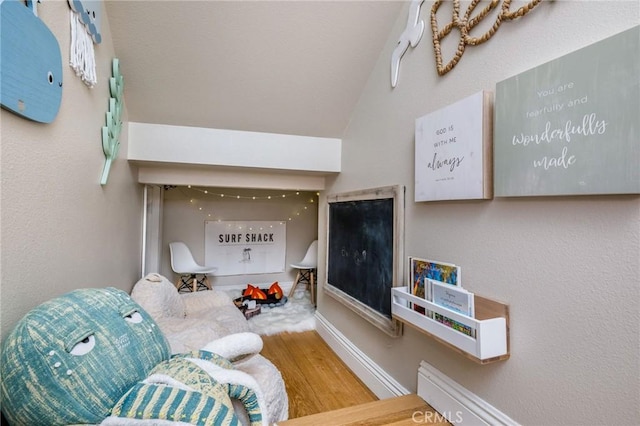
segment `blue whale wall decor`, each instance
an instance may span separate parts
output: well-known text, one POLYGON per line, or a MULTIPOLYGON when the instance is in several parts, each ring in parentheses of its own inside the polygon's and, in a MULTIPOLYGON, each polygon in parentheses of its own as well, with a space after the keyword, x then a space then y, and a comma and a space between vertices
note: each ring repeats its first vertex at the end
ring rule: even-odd
POLYGON ((61 104, 63 79, 61 51, 56 38, 46 25, 22 1, 14 0, 0 0, 0 103, 2 107, 25 118, 38 122, 51 123, 57 115, 61 104))

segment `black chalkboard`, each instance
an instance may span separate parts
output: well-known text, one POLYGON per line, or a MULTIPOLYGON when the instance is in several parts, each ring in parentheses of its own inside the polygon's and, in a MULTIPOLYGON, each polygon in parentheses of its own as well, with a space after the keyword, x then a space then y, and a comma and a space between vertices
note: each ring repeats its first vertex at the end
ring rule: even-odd
POLYGON ((403 285, 404 205, 405 187, 397 185, 330 195, 327 196, 328 237, 327 242, 327 277, 324 287, 324 292, 346 306, 364 319, 392 337, 399 337, 402 333, 402 322, 391 316, 391 288, 403 285))
POLYGON ((394 263, 394 199, 381 199, 337 202, 329 205, 328 277, 329 283, 391 319, 391 289, 393 285, 394 263))

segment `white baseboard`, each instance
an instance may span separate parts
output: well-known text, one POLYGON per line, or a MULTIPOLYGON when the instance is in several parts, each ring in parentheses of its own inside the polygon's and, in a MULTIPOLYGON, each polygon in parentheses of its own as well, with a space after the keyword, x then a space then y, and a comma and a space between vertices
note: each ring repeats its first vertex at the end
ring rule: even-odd
POLYGON ((316 311, 316 328, 318 333, 330 347, 365 385, 380 399, 384 399, 397 396, 405 395, 411 393, 398 382, 389 375, 364 353, 354 345, 338 330, 320 314, 316 311))
MULTIPOLYGON (((474 425, 492 425, 517 426, 518 423, 448 377, 426 362, 422 361, 418 370, 418 389, 417 394, 436 410, 443 417, 453 424, 474 425)), ((383 399, 404 395, 411 393, 352 343, 324 317, 316 311, 316 329, 320 336, 354 373, 378 398, 383 399)))
POLYGON ((452 424, 475 425, 489 425, 493 426, 502 425, 518 425, 515 421, 504 414, 426 362, 422 360, 418 373, 418 395, 429 404, 452 424))

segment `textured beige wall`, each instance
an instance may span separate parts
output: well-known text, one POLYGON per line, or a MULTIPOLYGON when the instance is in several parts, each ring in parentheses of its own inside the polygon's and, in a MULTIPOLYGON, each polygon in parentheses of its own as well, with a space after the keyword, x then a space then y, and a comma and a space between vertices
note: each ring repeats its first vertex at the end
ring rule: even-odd
MULTIPOLYGON (((109 98, 108 80, 111 75, 111 62, 114 56, 107 17, 103 15, 103 42, 95 47, 98 84, 94 89, 87 88, 68 65, 70 40, 69 7, 67 1, 49 1, 38 5, 39 16, 56 36, 62 53, 63 73, 63 95, 59 114, 51 124, 39 124, 21 118, 4 110, 0 110, 1 130, 1 276, 1 330, 3 339, 22 316, 39 303, 76 288, 114 286, 129 291, 140 275, 142 192, 125 157, 127 150, 126 127, 122 133, 119 157, 113 164, 107 185, 103 187, 99 183, 104 161, 101 143, 101 129, 104 124, 109 98)), ((126 64, 121 64, 126 93, 126 64)))
MULTIPOLYGON (((461 264, 464 286, 473 292, 507 302, 511 308, 511 359, 482 367, 466 359, 407 326, 403 336, 393 340, 325 294, 320 297, 319 310, 342 333, 406 388, 415 390, 418 365, 423 359, 522 425, 639 424, 640 378, 640 293, 640 198, 636 196, 595 196, 527 198, 500 198, 490 201, 414 203, 414 133, 415 119, 481 90, 494 90, 496 82, 626 29, 640 22, 638 1, 546 1, 518 22, 504 22, 494 37, 482 46, 468 47, 456 68, 443 77, 437 77, 429 28, 429 2, 425 3, 422 15, 428 25, 424 38, 415 49, 409 48, 402 61, 398 86, 390 89, 390 56, 406 23, 408 9, 406 5, 370 78, 343 138, 342 174, 327 184, 327 194, 401 183, 407 187, 405 254, 461 264)), ((320 235, 325 233, 324 196, 321 200, 320 235)), ((321 240, 320 250, 323 258, 326 242, 321 240)), ((327 278, 321 269, 320 283, 327 278)))

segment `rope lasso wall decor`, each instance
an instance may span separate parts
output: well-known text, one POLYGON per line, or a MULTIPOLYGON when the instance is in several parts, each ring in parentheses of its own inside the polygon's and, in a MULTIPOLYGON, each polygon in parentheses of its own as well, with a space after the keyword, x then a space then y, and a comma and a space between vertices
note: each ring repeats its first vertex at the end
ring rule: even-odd
POLYGON ((501 0, 491 0, 476 16, 470 17, 481 0, 473 0, 468 7, 462 19, 460 17, 460 0, 453 0, 453 9, 452 20, 440 30, 436 18, 436 14, 441 5, 446 0, 436 0, 431 9, 431 24, 436 61, 436 67, 439 75, 441 76, 452 70, 460 60, 467 45, 474 46, 485 42, 491 38, 497 31, 503 21, 516 19, 522 17, 531 11, 535 7, 543 0, 534 0, 514 11, 510 11, 511 0, 503 0, 500 12, 491 28, 486 33, 479 37, 473 37, 469 35, 470 31, 488 15, 493 10, 498 6, 501 0), (443 65, 441 46, 441 42, 456 27, 460 32, 460 39, 454 57, 445 65, 443 65))

